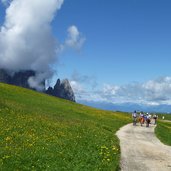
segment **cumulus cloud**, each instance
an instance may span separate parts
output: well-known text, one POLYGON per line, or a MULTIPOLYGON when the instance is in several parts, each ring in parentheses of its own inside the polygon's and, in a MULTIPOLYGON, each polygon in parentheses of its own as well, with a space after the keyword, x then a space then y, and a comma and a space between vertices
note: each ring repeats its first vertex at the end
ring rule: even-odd
POLYGON ((75 71, 72 73, 71 80, 76 82, 80 84, 85 84, 88 86, 85 86, 90 88, 88 89, 95 89, 97 87, 97 83, 96 78, 95 76, 82 75, 76 71, 75 71))
POLYGON ((78 93, 84 92, 84 89, 81 84, 73 80, 71 81, 70 82, 71 86, 75 93, 76 92, 80 92, 78 93))
MULTIPOLYGON (((0 61, 1 59, 0 68, 6 69, 14 71, 25 70, 33 70, 37 72, 36 77, 37 75, 37 86, 43 80, 39 80, 39 78, 45 79, 45 77, 43 78, 42 75, 49 75, 50 71, 50 65, 55 61, 56 53, 56 49, 57 43, 55 39, 52 34, 51 27, 51 23, 55 15, 56 11, 60 9, 63 2, 63 0, 50 0, 46 1, 38 0, 13 0, 7 8, 6 13, 5 21, 1 28, 0 33, 0 61)), ((29 82, 32 87, 36 88, 35 86, 31 84, 33 82, 29 82)), ((7 3, 8 1, 3 0, 3 3, 7 3)))
POLYGON ((80 83, 77 81, 70 81, 71 86, 73 90, 77 100, 80 101, 80 100, 87 101, 93 101, 100 102, 98 101, 102 102, 108 100, 105 98, 99 93, 95 91, 93 91, 89 89, 86 88, 88 87, 84 84, 80 83))
POLYGON ((171 77, 161 77, 154 80, 150 80, 146 82, 142 83, 134 83, 126 85, 118 86, 116 85, 104 84, 102 88, 94 91, 90 91, 87 89, 84 90, 84 94, 80 93, 79 94, 79 89, 75 89, 79 95, 77 99, 78 100, 92 101, 96 101, 112 103, 116 104, 123 103, 134 103, 146 105, 156 105, 167 104, 171 104, 171 95, 170 97, 171 91, 171 77), (86 94, 86 96, 83 95, 86 94))
POLYGON ((85 41, 85 39, 82 35, 78 30, 78 28, 74 25, 73 25, 69 27, 67 31, 68 33, 67 40, 66 38, 65 44, 66 46, 77 49, 80 49, 85 41))
POLYGON ((147 100, 151 101, 162 102, 166 101, 171 100, 170 96, 171 92, 171 77, 162 77, 160 78, 159 78, 155 80, 151 80, 147 82, 142 85, 142 89, 144 89, 144 95, 147 100))
POLYGON ((77 100, 84 100, 88 99, 88 101, 96 101, 97 98, 97 101, 101 100, 101 101, 105 100, 100 98, 102 98, 96 91, 95 93, 96 89, 97 85, 98 87, 97 81, 95 76, 93 76, 83 75, 76 71, 75 70, 72 74, 70 81, 72 87, 77 100))
POLYGON ((116 94, 120 88, 119 86, 113 86, 108 84, 104 84, 102 92, 106 95, 108 96, 109 95, 116 95, 116 94))
POLYGON ((61 7, 64 1, 65 0, 44 0, 46 1, 38 0, 0 0, 4 4, 10 2, 6 10, 6 14, 4 23, 0 29, 0 68, 6 69, 15 72, 22 70, 32 70, 36 71, 36 77, 31 77, 28 81, 31 87, 38 89, 40 89, 41 84, 42 80, 47 79, 52 74, 52 70, 51 65, 56 62, 57 54, 61 49, 62 45, 74 48, 80 48, 84 41, 81 35, 76 26, 69 27, 68 32, 68 36, 66 40, 63 44, 58 43, 52 32, 51 24, 57 12, 61 7))

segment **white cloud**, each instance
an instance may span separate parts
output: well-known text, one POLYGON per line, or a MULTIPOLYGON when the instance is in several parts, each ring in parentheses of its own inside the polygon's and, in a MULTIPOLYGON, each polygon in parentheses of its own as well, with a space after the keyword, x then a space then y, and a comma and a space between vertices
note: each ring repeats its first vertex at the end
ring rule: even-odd
POLYGON ((81 100, 94 101, 102 101, 106 100, 106 99, 96 92, 92 91, 92 86, 94 87, 92 84, 91 86, 92 81, 91 79, 92 77, 78 75, 74 74, 76 75, 73 75, 72 80, 70 82, 71 86, 73 90, 77 100, 81 100), (76 79, 73 79, 74 78, 76 79))
POLYGON ((144 90, 146 99, 153 101, 155 100, 156 101, 165 101, 169 99, 171 99, 170 97, 171 91, 171 77, 162 77, 160 78, 159 78, 155 80, 151 80, 143 84, 142 87, 144 90))
MULTIPOLYGON (((25 70, 33 70, 37 72, 36 76, 37 75, 42 75, 46 76, 50 74, 51 70, 49 65, 53 63, 56 59, 56 48, 57 44, 55 39, 51 31, 51 23, 54 18, 56 11, 60 9, 63 2, 63 0, 50 0, 46 1, 38 0, 13 0, 7 8, 6 11, 5 21, 0 30, 0 68, 2 68, 14 71, 25 70)), ((35 83, 30 87, 35 87, 35 85, 39 85, 42 80, 46 78, 45 76, 41 81, 39 76, 33 80, 39 82, 35 83)), ((33 81, 29 81, 29 83, 33 83, 33 81)), ((5 3, 9 1, 3 1, 5 3)))
POLYGON ((81 75, 79 72, 75 71, 72 73, 71 80, 73 80, 80 83, 81 84, 86 84, 87 90, 89 88, 91 90, 95 89, 95 88, 97 85, 96 77, 94 76, 81 75))
POLYGON ((85 41, 85 39, 78 30, 76 26, 74 25, 73 25, 69 27, 67 31, 68 32, 68 36, 65 42, 65 45, 72 48, 79 49, 81 48, 85 41))
MULTIPOLYGON (((150 80, 144 83, 135 83, 126 85, 118 86, 114 85, 106 84, 99 90, 94 91, 90 91, 87 89, 83 89, 86 93, 86 95, 83 94, 79 92, 79 89, 76 90, 77 94, 76 99, 80 100, 91 101, 99 101, 108 102, 116 104, 123 103, 134 103, 148 105, 153 105, 168 104, 166 105, 171 104, 171 95, 170 97, 171 91, 171 77, 161 77, 159 78, 154 80, 150 80)), ((86 87, 85 84, 84 87, 86 87)))
POLYGON ((108 84, 104 84, 103 89, 103 93, 106 95, 115 95, 120 88, 118 87, 120 86, 113 86, 108 84))
POLYGON ((37 0, 13 0, 9 6, 6 11, 6 16, 4 25, 1 27, 0 36, 0 58, 1 60, 0 67, 12 70, 32 69, 38 71, 47 71, 49 68, 49 64, 53 62, 56 55, 55 56, 56 43, 54 38, 51 32, 51 26, 50 24, 54 17, 56 11, 62 6, 63 0, 51 0, 47 1, 37 0))
POLYGON ((85 40, 82 36, 75 25, 68 28, 68 36, 66 40, 63 45, 58 43, 56 39, 52 33, 51 23, 54 18, 56 13, 61 7, 64 1, 65 0, 5 0, 1 0, 2 3, 8 5, 6 11, 5 21, 0 30, 0 68, 2 68, 16 72, 22 70, 32 70, 36 71, 36 78, 31 77, 28 81, 31 87, 39 89, 42 81, 48 78, 52 74, 52 70, 51 66, 57 59, 57 53, 61 51, 63 48, 65 46, 77 49, 81 48, 85 40))
POLYGON ((81 84, 75 81, 70 81, 71 86, 74 92, 79 94, 84 92, 84 89, 81 84))

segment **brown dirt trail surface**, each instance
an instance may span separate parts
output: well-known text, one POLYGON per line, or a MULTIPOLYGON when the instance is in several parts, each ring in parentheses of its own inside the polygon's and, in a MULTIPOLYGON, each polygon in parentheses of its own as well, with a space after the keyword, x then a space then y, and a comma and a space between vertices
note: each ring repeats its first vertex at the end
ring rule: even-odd
POLYGON ((155 135, 154 130, 155 126, 154 125, 150 125, 150 127, 140 126, 139 124, 136 126, 131 125, 133 124, 128 124, 120 129, 116 134, 120 140, 121 152, 121 170, 124 171, 171 171, 171 147, 163 144, 159 141, 155 135))

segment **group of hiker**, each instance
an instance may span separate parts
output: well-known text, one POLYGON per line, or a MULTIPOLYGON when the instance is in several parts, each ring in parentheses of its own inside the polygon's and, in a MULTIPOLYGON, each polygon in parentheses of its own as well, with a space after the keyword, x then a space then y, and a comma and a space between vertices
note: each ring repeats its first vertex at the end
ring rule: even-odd
POLYGON ((139 114, 135 111, 132 113, 133 125, 136 126, 137 122, 140 122, 141 126, 143 126, 143 124, 146 124, 146 127, 150 127, 149 126, 152 122, 153 119, 153 123, 155 126, 158 118, 159 117, 155 114, 152 115, 148 113, 140 112, 139 114))

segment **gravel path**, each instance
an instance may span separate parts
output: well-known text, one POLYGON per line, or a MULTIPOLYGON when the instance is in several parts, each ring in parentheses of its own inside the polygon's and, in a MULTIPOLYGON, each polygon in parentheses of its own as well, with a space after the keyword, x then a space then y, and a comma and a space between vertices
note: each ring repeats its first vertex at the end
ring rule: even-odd
POLYGON ((149 128, 148 128, 144 126, 142 128, 140 125, 134 126, 132 124, 128 124, 120 129, 116 134, 120 140, 121 152, 121 170, 124 171, 171 171, 171 147, 163 144, 158 140, 154 133, 154 130, 155 126, 151 124, 149 128))

